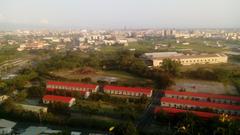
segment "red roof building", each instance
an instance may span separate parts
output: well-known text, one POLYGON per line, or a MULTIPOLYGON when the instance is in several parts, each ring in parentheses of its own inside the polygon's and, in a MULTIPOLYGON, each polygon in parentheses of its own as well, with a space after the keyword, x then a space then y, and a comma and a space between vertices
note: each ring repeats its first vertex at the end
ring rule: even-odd
POLYGON ((144 95, 148 96, 146 97, 151 97, 152 95, 152 89, 150 88, 133 87, 128 87, 116 86, 106 85, 104 88, 104 92, 109 93, 107 94, 118 95, 130 96, 134 96, 138 97, 144 95))
MULTIPOLYGON (((158 112, 163 111, 169 114, 174 115, 178 114, 179 113, 184 113, 188 112, 193 113, 193 114, 202 118, 207 119, 214 117, 219 117, 221 114, 207 112, 193 111, 178 109, 174 108, 162 107, 155 107, 154 112, 155 113, 160 113, 158 112)), ((240 117, 236 116, 231 116, 231 118, 236 119, 240 119, 240 117)))
POLYGON ((207 101, 221 103, 230 103, 228 104, 234 103, 238 103, 236 102, 240 103, 240 97, 234 96, 221 95, 217 94, 203 93, 187 92, 183 92, 171 90, 166 90, 164 91, 163 92, 166 97, 176 98, 189 99, 190 99, 202 101, 207 101))
POLYGON ((96 92, 98 88, 98 85, 91 84, 75 83, 71 82, 67 82, 51 81, 47 81, 46 87, 48 91, 61 90, 74 91, 78 91, 82 93, 89 92, 96 92))
POLYGON ((75 102, 75 98, 71 97, 60 96, 52 95, 45 95, 42 99, 43 103, 46 104, 57 102, 65 103, 69 105, 70 108, 75 102))
POLYGON ((164 97, 163 96, 160 100, 162 108, 163 107, 173 107, 177 108, 192 109, 198 109, 196 108, 205 109, 210 109, 215 112, 222 113, 226 113, 234 115, 240 115, 240 106, 233 105, 223 104, 208 102, 195 101, 182 99, 179 99, 164 97))

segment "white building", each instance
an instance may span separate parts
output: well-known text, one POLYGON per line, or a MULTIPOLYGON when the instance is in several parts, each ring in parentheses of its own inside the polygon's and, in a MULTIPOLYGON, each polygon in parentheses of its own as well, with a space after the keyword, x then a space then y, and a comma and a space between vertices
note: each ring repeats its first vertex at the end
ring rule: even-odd
POLYGON ((7 135, 12 133, 13 129, 13 127, 17 124, 15 122, 3 119, 0 119, 0 134, 3 135, 7 135))
POLYGON ((214 54, 196 55, 185 55, 180 53, 174 52, 161 52, 157 53, 146 53, 141 57, 145 59, 145 60, 149 60, 152 62, 152 66, 156 67, 157 66, 161 66, 163 60, 169 58, 169 59, 177 61, 183 65, 203 64, 210 64, 223 63, 227 63, 228 59, 228 56, 224 54, 214 54))

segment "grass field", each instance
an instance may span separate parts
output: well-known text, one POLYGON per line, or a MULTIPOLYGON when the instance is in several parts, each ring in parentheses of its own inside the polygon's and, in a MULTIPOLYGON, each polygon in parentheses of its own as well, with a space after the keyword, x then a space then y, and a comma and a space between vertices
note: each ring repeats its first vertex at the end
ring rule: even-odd
POLYGON ((150 42, 131 42, 127 45, 129 46, 120 46, 122 45, 114 46, 102 46, 101 49, 102 52, 108 54, 108 53, 112 53, 117 51, 122 50, 134 49, 139 52, 149 52, 154 51, 154 45, 150 42))
POLYGON ((178 45, 177 44, 176 49, 192 49, 194 51, 208 53, 219 53, 223 51, 223 49, 222 48, 212 47, 207 46, 203 45, 192 44, 188 45, 178 45))
POLYGON ((216 94, 220 94, 235 95, 239 95, 235 87, 229 84, 224 84, 219 82, 209 81, 200 80, 184 79, 175 79, 175 85, 171 86, 171 89, 178 90, 182 89, 183 88, 187 90, 185 91, 198 92, 211 93, 216 94))
MULTIPOLYGON (((211 46, 216 46, 217 44, 217 40, 200 39, 196 39, 190 38, 192 39, 178 39, 182 42, 187 42, 191 44, 187 45, 183 45, 182 43, 176 43, 176 40, 174 39, 167 39, 158 41, 158 43, 165 44, 170 44, 171 46, 171 51, 175 51, 181 49, 192 49, 194 51, 205 53, 216 53, 224 51, 224 48, 218 47, 213 47, 211 46), (208 42, 206 43, 210 46, 207 46, 205 42, 208 42)), ((223 45, 224 43, 220 41, 218 42, 223 45)))
POLYGON ((14 45, 6 45, 4 46, 0 46, 0 63, 1 63, 7 60, 10 60, 23 57, 27 55, 27 52, 20 52, 16 50, 18 46, 14 45))
MULTIPOLYGON (((174 39, 163 39, 152 42, 154 41, 135 42, 129 43, 129 45, 127 46, 103 46, 101 49, 102 52, 107 53, 111 53, 119 50, 130 49, 136 49, 136 51, 141 52, 151 52, 156 51, 158 50, 154 50, 155 44, 164 44, 171 45, 171 47, 167 48, 164 49, 167 51, 177 51, 180 49, 191 49, 194 51, 200 52, 203 53, 220 53, 224 51, 226 51, 226 49, 222 47, 217 47, 217 40, 201 39, 180 39, 180 41, 184 42, 188 42, 191 44, 187 45, 182 45, 182 43, 176 43, 176 40, 174 39), (208 46, 206 45, 207 43, 208 45, 208 46)), ((225 41, 220 41, 218 42, 222 45, 228 45, 229 43, 225 41)))
POLYGON ((57 76, 63 77, 67 79, 74 80, 80 80, 87 77, 90 77, 95 84, 100 78, 109 77, 113 77, 117 79, 117 83, 118 85, 131 86, 147 86, 152 85, 152 81, 147 79, 142 78, 123 71, 96 71, 95 73, 87 74, 80 74, 73 72, 78 69, 70 70, 63 69, 61 70, 54 71, 51 73, 57 76))

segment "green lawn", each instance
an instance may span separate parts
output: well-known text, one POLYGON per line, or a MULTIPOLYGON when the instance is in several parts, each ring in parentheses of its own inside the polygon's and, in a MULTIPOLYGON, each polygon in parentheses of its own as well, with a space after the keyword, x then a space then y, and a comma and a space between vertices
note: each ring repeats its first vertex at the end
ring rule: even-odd
POLYGON ((23 57, 27 55, 27 52, 23 51, 24 52, 20 52, 16 50, 18 46, 16 45, 3 45, 5 46, 0 46, 0 63, 4 62, 6 60, 10 60, 23 57))
MULTIPOLYGON (((157 42, 157 43, 164 44, 168 44, 166 45, 170 44, 171 46, 171 48, 168 48, 172 51, 175 51, 181 49, 192 49, 194 51, 209 53, 216 53, 224 51, 224 49, 223 48, 213 47, 211 46, 216 46, 218 40, 203 39, 199 38, 200 39, 196 38, 197 39, 192 38, 190 39, 177 39, 181 41, 181 43, 176 43, 176 40, 174 39, 164 39, 157 42), (188 42, 191 44, 187 45, 183 45, 182 42, 188 42), (205 46, 207 45, 203 42, 207 42, 209 46, 205 46)), ((221 41, 218 42, 223 45, 225 44, 221 41)))
POLYGON ((136 51, 143 52, 150 52, 154 50, 154 45, 150 42, 144 41, 146 42, 131 42, 127 45, 129 46, 124 46, 120 45, 116 46, 103 46, 101 47, 101 51, 104 53, 111 53, 121 50, 132 49, 136 49, 136 51))

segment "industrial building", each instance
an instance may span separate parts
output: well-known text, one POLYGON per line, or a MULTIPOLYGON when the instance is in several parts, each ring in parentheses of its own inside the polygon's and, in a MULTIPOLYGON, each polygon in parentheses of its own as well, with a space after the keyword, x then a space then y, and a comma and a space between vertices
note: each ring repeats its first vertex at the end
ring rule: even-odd
POLYGON ((224 54, 210 54, 192 55, 186 55, 181 53, 173 52, 156 52, 154 53, 146 53, 141 56, 147 62, 149 66, 158 67, 156 66, 161 66, 164 59, 169 59, 174 60, 178 62, 182 65, 187 66, 187 65, 200 64, 212 64, 223 63, 227 63, 228 59, 228 56, 224 54))

